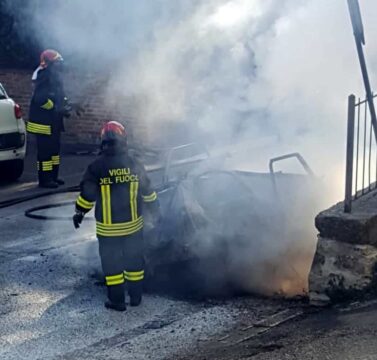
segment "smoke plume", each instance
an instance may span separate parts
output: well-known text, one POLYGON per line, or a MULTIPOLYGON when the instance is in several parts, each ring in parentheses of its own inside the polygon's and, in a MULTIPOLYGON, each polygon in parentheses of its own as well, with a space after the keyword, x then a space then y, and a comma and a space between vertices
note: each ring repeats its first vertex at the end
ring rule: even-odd
MULTIPOLYGON (((69 65, 83 73, 103 71, 108 78, 104 92, 108 102, 121 104, 130 98, 142 99, 137 120, 146 126, 150 141, 156 145, 164 143, 179 144, 194 140, 223 151, 230 155, 226 162, 234 167, 263 171, 267 171, 267 162, 270 157, 293 151, 300 152, 332 191, 322 193, 321 206, 329 205, 343 195, 343 182, 347 97, 351 92, 359 96, 364 94, 346 1, 310 0, 179 0, 175 1, 71 0, 45 2, 13 0, 8 2, 9 8, 22 23, 22 31, 33 34, 43 47, 54 47, 61 51, 69 65)), ((377 60, 377 46, 374 40, 377 35, 377 3, 372 0, 363 0, 361 6, 366 36, 366 51, 372 84, 376 84, 377 60)), ((301 221, 311 227, 308 235, 301 234, 312 250, 315 234, 311 210, 309 217, 301 221)), ((265 239, 272 248, 276 239, 265 239)), ((77 87, 80 88, 80 76, 76 75, 77 87)))

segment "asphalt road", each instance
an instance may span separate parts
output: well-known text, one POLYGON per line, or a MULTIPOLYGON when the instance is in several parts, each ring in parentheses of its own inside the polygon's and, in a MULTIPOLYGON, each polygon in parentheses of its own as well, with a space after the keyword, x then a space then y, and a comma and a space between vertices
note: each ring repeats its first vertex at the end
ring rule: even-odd
MULTIPOLYGON (((208 359, 227 360, 249 359, 258 360, 294 360, 298 359, 323 360, 377 360, 377 303, 374 301, 356 304, 355 309, 344 307, 333 309, 328 309, 301 316, 277 327, 261 329, 266 331, 258 336, 249 337, 244 335, 238 343, 234 341, 230 343, 219 341, 219 336, 203 344, 193 352, 177 357, 181 360, 185 359, 204 360, 208 359)), ((246 328, 238 325, 232 331, 243 330, 246 328)))
MULTIPOLYGON (((75 193, 47 197, 6 208, 0 210, 0 360, 27 359, 113 359, 184 359, 197 360, 212 359, 223 360, 246 359, 268 360, 293 359, 307 359, 362 360, 377 359, 377 306, 375 302, 358 304, 310 313, 304 303, 249 297, 191 302, 165 295, 147 294, 142 305, 120 314, 104 308, 105 289, 100 280, 100 268, 93 222, 86 221, 80 231, 75 231, 69 221, 39 221, 24 217, 24 211, 30 207, 75 199, 75 193)), ((35 187, 34 154, 30 153, 24 176, 17 183, 0 185, 0 200, 41 191, 35 187)), ((65 155, 63 159, 62 175, 68 180, 68 185, 76 185, 92 156, 65 155)), ((69 216, 73 211, 71 207, 49 210, 51 215, 69 216)))
MULTIPOLYGON (((28 144, 27 154, 25 160, 24 172, 18 181, 6 183, 1 181, 1 175, 0 178, 0 203, 14 198, 32 194, 38 194, 49 191, 48 189, 44 189, 38 188, 37 171, 36 161, 37 161, 35 144, 32 143, 28 144)), ((77 155, 68 151, 67 153, 63 153, 61 157, 61 162, 60 177, 64 179, 66 183, 65 186, 71 186, 78 185, 85 170, 89 163, 94 160, 94 155, 89 154, 77 155)))
MULTIPOLYGON (((75 231, 70 222, 42 221, 25 218, 24 213, 26 208, 47 203, 73 199, 76 194, 68 194, 45 198, 0 210, 0 226, 1 230, 0 257, 0 360, 26 359, 166 359, 195 348, 198 342, 205 341, 233 326, 243 317, 249 321, 255 321, 274 312, 280 304, 254 298, 245 298, 192 303, 167 297, 148 294, 140 308, 128 308, 127 312, 120 314, 104 308, 105 288, 98 282, 99 264, 97 244, 94 234, 94 223, 87 220, 80 231, 75 231)), ((71 208, 54 209, 54 215, 68 216, 72 212, 71 208)))
MULTIPOLYGON (((25 218, 23 214, 25 209, 37 205, 35 201, 0 210, 0 359, 8 360, 19 359, 209 359, 229 360, 238 359, 276 360, 281 359, 377 359, 377 306, 375 302, 364 308, 339 308, 306 314, 306 306, 301 303, 251 297, 195 302, 180 300, 166 296, 147 294, 141 307, 131 308, 120 314, 104 308, 105 289, 98 280, 100 271, 97 247, 92 222, 86 221, 80 231, 74 231, 69 222, 41 221, 25 218)), ((75 194, 55 196, 38 200, 38 204, 74 199, 75 194)), ((72 211, 69 207, 53 210, 54 215, 67 216, 72 211)))

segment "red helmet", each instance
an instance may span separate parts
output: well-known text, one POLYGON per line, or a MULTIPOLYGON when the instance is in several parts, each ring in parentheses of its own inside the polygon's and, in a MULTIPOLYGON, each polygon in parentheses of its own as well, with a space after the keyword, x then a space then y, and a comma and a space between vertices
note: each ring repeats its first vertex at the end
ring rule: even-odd
POLYGON ((109 141, 113 141, 126 142, 127 136, 125 128, 123 125, 116 121, 110 121, 106 123, 102 126, 101 133, 101 142, 109 141))
POLYGON ((40 56, 40 66, 43 68, 47 68, 51 63, 58 62, 62 62, 63 60, 63 58, 60 53, 55 50, 49 49, 47 49, 42 52, 40 56))

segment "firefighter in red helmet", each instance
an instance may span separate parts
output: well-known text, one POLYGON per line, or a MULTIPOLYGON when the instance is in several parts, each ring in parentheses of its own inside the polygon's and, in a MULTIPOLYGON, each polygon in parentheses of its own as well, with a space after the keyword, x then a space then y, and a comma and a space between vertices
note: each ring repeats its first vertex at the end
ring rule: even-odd
POLYGON ((34 86, 33 94, 30 105, 29 119, 27 123, 27 131, 36 135, 37 145, 37 159, 39 186, 49 188, 55 188, 65 183, 58 177, 60 161, 60 139, 61 133, 64 129, 63 118, 70 116, 71 108, 65 95, 62 79, 62 72, 63 58, 57 51, 48 49, 42 52, 40 59, 40 64, 33 74, 32 78, 34 86))
POLYGON ((73 218, 75 229, 79 227, 86 213, 95 206, 96 230, 99 243, 99 252, 108 292, 108 299, 105 303, 105 307, 119 311, 126 311, 124 286, 127 286, 131 306, 138 306, 142 299, 142 282, 144 278, 143 223, 143 207, 148 205, 153 214, 159 218, 159 206, 156 192, 152 190, 150 181, 142 164, 128 154, 126 132, 124 126, 114 120, 105 124, 101 131, 101 154, 87 169, 81 183, 81 191, 76 202, 76 212, 73 218))

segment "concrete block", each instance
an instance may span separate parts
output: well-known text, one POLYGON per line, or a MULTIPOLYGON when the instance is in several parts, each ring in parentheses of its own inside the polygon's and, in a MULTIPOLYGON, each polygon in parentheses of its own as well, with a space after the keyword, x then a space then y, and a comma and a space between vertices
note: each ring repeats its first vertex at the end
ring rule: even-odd
POLYGON ((332 239, 342 242, 354 244, 367 244, 377 246, 377 191, 374 191, 369 194, 365 195, 354 202, 352 211, 350 214, 344 213, 344 203, 342 202, 337 204, 329 209, 322 212, 316 217, 315 222, 316 227, 319 231, 321 237, 332 239))
POLYGON ((320 305, 342 301, 348 299, 360 297, 366 292, 373 291, 376 286, 376 275, 377 249, 374 245, 360 244, 351 244, 332 239, 324 238, 319 236, 316 252, 309 277, 309 295, 311 303, 315 305, 320 305))

